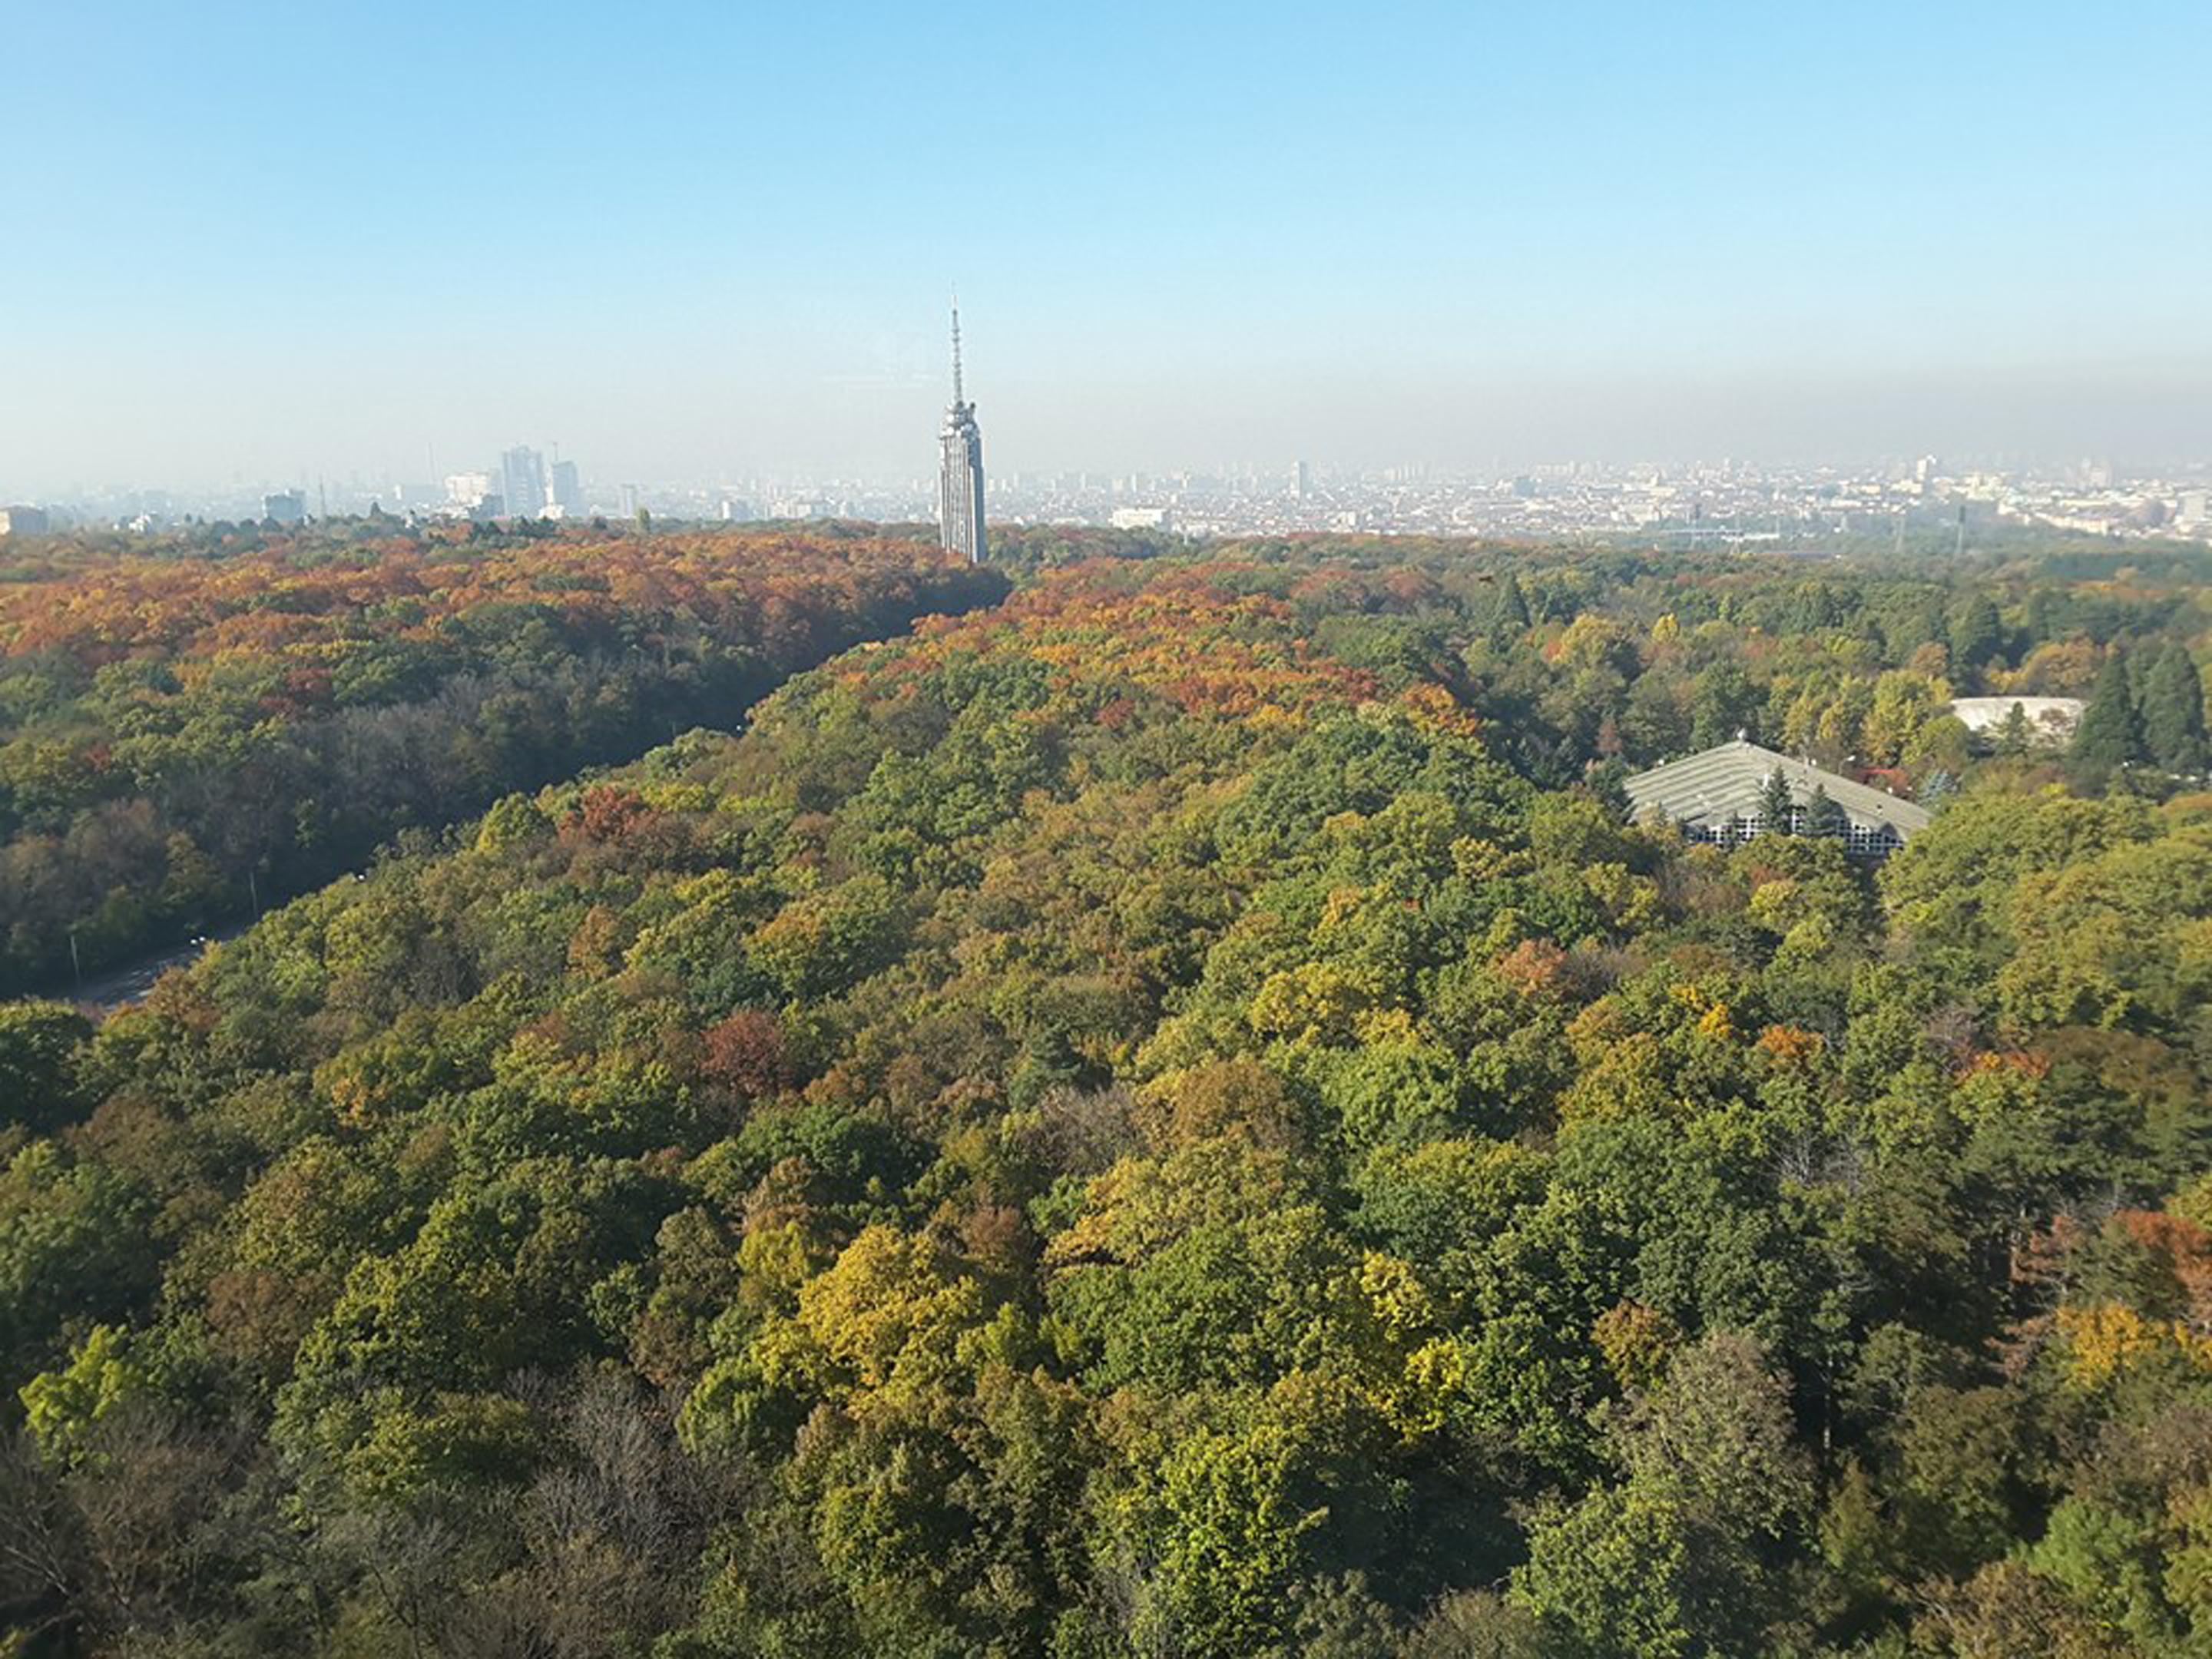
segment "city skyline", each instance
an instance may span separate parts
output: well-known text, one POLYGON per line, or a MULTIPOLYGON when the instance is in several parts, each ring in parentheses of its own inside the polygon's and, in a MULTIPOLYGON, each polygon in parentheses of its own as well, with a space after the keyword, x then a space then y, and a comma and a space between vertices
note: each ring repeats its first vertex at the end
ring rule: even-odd
MULTIPOLYGON (((1002 471, 1162 472, 1292 464, 1304 456, 1340 471, 1375 471, 1396 467, 1500 473, 1561 465, 1689 469, 1731 459, 1765 467, 1865 470, 1931 451, 1973 458, 1989 468, 2054 468, 2093 455, 2136 470, 2170 471, 2212 460, 2212 361, 2201 382, 2186 365, 2172 365, 2133 384, 2033 374, 1958 374, 1941 380, 1741 392, 1723 412, 1673 401, 1662 385, 1615 386, 1603 399, 1564 380, 1522 400, 1514 421, 1488 426, 1452 417, 1449 397, 1425 402, 1380 385, 1334 400, 1341 424, 1296 419, 1283 411, 1225 427, 1187 399, 1161 412, 1148 390, 1107 387, 1083 413, 1102 433, 1095 444, 1072 436, 1065 403, 1018 368, 994 388, 1002 471), (1384 410, 1414 406, 1433 413, 1423 434, 1396 442, 1376 436, 1384 410), (1325 441, 1350 428, 1350 441, 1325 441)), ((574 431, 582 422, 550 421, 522 410, 516 419, 472 422, 468 436, 370 438, 361 445, 262 444, 191 458, 205 434, 182 431, 173 457, 128 464, 120 452, 95 446, 46 466, 21 441, 0 444, 0 496, 56 500, 124 485, 198 493, 269 486, 309 487, 318 477, 441 477, 489 457, 494 472, 514 429, 574 431)), ((887 481, 921 475, 931 451, 914 438, 936 403, 932 376, 873 391, 889 402, 845 427, 821 410, 818 442, 711 443, 650 421, 636 428, 598 425, 604 476, 666 481, 737 477, 887 481)))
POLYGON ((550 432, 614 475, 899 473, 927 465, 927 423, 940 401, 933 294, 955 272, 989 315, 994 465, 1007 470, 1169 468, 1208 454, 1334 457, 1342 465, 1819 458, 1936 452, 2188 459, 2212 442, 2212 320, 2200 298, 2212 228, 2172 184, 2178 161, 2212 150, 2212 112, 2148 72, 2212 46, 2203 8, 2144 3, 2095 19, 2056 6, 1865 7, 1841 30, 1817 15, 1724 3, 1683 16, 1609 4, 1539 13, 1395 4, 1345 30, 1318 8, 1230 6, 1095 17, 984 3, 961 31, 886 7, 869 24, 672 3, 643 18, 403 3, 379 18, 374 119, 332 122, 319 65, 360 60, 351 19, 248 3, 180 12, 132 3, 99 12, 25 8, 10 31, 19 62, 15 161, 0 185, 19 250, 0 274, 0 340, 15 396, 0 401, 0 492, 53 495, 83 480, 300 478, 355 469, 423 477, 498 453, 518 431, 550 432), (526 232, 485 218, 473 160, 511 145, 513 100, 487 96, 472 41, 510 41, 510 82, 592 97, 596 118, 532 137, 552 212, 526 232), (731 76, 732 65, 833 64, 846 94, 825 105, 804 76, 731 76), (932 131, 926 88, 971 88, 956 131, 932 131), (944 211, 946 144, 987 213, 944 211))
POLYGON ((1994 527, 2038 527, 2116 540, 2166 538, 2212 543, 2212 461, 2159 472, 2086 456, 2060 466, 2023 469, 1929 453, 1859 468, 1765 467, 1732 459, 1678 468, 1557 463, 1513 472, 1431 469, 1416 465, 1362 471, 1300 459, 1276 465, 1227 464, 1165 471, 1000 472, 984 481, 973 409, 956 384, 936 477, 802 479, 753 475, 684 481, 586 481, 574 459, 553 463, 526 445, 503 452, 494 466, 425 483, 341 478, 258 495, 244 483, 212 497, 126 489, 31 511, 17 530, 78 524, 149 532, 203 521, 319 518, 376 512, 416 520, 631 519, 641 507, 666 522, 842 520, 931 527, 941 544, 975 559, 983 550, 968 540, 969 525, 1079 526, 1164 531, 1200 537, 1314 533, 1544 538, 1595 536, 1815 545, 1837 537, 1963 548, 1994 527), (511 482, 515 472, 548 478, 538 508, 533 487, 511 482))

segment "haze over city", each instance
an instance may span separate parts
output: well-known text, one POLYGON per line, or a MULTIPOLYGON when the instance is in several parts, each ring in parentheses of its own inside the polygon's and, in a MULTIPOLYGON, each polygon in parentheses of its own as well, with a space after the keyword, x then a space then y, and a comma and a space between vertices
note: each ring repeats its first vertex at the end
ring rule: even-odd
POLYGON ((2212 404, 2212 317, 2202 301, 2212 228, 2182 175, 2143 161, 2212 154, 2212 113, 2160 68, 2203 59, 2212 21, 2201 5, 1866 7, 1842 15, 1735 3, 1674 14, 1629 7, 1136 7, 1095 13, 982 3, 945 20, 914 8, 446 9, 409 3, 362 16, 255 4, 175 8, 15 9, 9 153, 0 195, 20 240, 0 278, 0 493, 30 498, 122 481, 178 489, 362 473, 436 477, 526 439, 586 457, 604 477, 925 476, 945 386, 943 300, 958 283, 994 473, 1203 466, 1233 459, 1510 469, 1547 460, 1859 460, 1930 452, 2023 460, 2098 454, 2159 465, 2203 459, 2212 404))

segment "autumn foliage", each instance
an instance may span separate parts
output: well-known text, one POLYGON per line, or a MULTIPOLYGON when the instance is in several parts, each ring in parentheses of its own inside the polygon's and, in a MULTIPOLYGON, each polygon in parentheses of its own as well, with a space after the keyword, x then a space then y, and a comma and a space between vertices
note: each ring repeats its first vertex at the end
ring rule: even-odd
POLYGON ((446 532, 384 535, 358 545, 332 530, 223 556, 126 556, 65 544, 21 580, 0 584, 0 990, 61 979, 72 957, 88 973, 233 918, 362 862, 393 833, 440 829, 500 794, 631 755, 691 724, 727 726, 775 681, 849 643, 900 632, 920 615, 996 598, 1005 584, 907 542, 700 532, 640 538, 588 532, 489 542, 446 532))
MULTIPOLYGON (((2212 1637, 2212 799, 2175 776, 2098 781, 2063 757, 1969 744, 1947 690, 2071 674, 2124 639, 2203 652, 2212 629, 2189 566, 2117 573, 2106 550, 1929 572, 1722 556, 1291 541, 1139 559, 1099 532, 1009 535, 1022 578, 1002 600, 907 546, 711 538, 398 549, 393 583, 474 585, 471 602, 340 614, 376 573, 283 555, 263 584, 326 596, 258 618, 228 572, 107 571, 166 591, 162 646, 132 657, 125 606, 57 652, 125 650, 52 714, 17 715, 21 763, 87 721, 115 769, 181 707, 235 688, 237 732, 331 732, 337 760, 404 732, 571 731, 616 702, 636 757, 501 783, 471 823, 403 837, 95 1023, 50 1001, 0 1009, 0 1617, 35 1650, 175 1656, 282 1653, 1283 1659, 1314 1655, 1946 1659, 2039 1652, 2180 1659, 2212 1637), (1780 829, 1729 848, 1627 819, 1622 771, 1743 728, 1842 763, 1874 755, 1935 817, 1882 866, 1780 829), (435 695, 347 709, 359 686, 412 684, 403 647, 459 653, 435 695), (240 681, 193 641, 237 622, 289 640, 240 681), (712 694, 718 714, 668 732, 667 699, 712 694)), ((10 709, 33 709, 51 651, 9 659, 10 709)))

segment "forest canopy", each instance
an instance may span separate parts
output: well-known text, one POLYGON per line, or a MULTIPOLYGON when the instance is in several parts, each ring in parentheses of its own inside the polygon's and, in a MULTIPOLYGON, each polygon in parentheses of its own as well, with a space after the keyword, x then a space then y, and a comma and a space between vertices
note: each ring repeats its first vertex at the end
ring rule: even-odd
POLYGON ((480 816, 291 902, 98 1024, 50 1001, 0 1006, 0 1358, 14 1437, 0 1463, 0 1598, 35 1652, 1169 1656, 2189 1654, 2212 1638, 2212 798, 2186 767, 1972 742, 1947 705, 1964 692, 2125 696, 2134 744, 2209 645, 2196 576, 2027 562, 1942 573, 1589 550, 1288 544, 1036 569, 1012 596, 798 672, 732 732, 708 719, 630 763, 501 793, 480 816), (1917 794, 1935 822, 1882 866, 1780 830, 1729 849, 1626 820, 1623 773, 1741 732, 1917 794))
POLYGON ((65 987, 72 964, 91 974, 334 878, 406 828, 441 829, 504 793, 635 755, 691 725, 735 726, 745 705, 792 672, 851 644, 897 632, 919 615, 995 600, 1006 584, 909 543, 675 533, 641 538, 593 532, 490 539, 386 526, 367 545, 324 530, 262 538, 233 551, 193 541, 144 550, 58 538, 0 580, 0 994, 65 987))

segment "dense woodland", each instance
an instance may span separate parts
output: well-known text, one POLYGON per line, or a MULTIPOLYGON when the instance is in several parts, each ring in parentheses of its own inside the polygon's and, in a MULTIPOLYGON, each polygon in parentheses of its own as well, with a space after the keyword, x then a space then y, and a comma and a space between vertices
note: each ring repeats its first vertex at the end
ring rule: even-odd
MULTIPOLYGON (((388 847, 358 879, 304 896, 97 1025, 58 1002, 0 1004, 0 1606, 22 1653, 197 1659, 277 1654, 1230 1659, 1233 1656, 2181 1656, 2212 1651, 2212 793, 2201 793, 2212 611, 2201 552, 2031 551, 1943 565, 1356 543, 1257 544, 1140 561, 1033 538, 1014 596, 793 677, 732 734, 714 717, 633 763, 503 794, 477 819, 388 847), (1623 821, 1626 770, 1742 732, 1917 793, 1936 822, 1881 867, 1781 832, 1728 851, 1623 821), (2091 699, 2070 750, 2018 728, 1978 749, 1944 706, 1954 694, 2014 690, 2091 699)), ((652 676, 647 635, 742 637, 787 584, 861 611, 890 603, 834 549, 696 537, 670 552, 693 576, 672 593, 659 556, 554 544, 492 554, 495 588, 595 572, 596 676, 652 676)), ((118 723, 99 684, 222 681, 204 625, 100 647, 56 601, 111 579, 62 573, 1 603, 17 748, 118 723)), ((349 583, 423 582, 455 550, 339 562, 349 583)), ((365 606, 341 659, 425 627, 365 606)), ((818 621, 787 665, 883 617, 818 621)), ((956 607, 929 594, 906 554, 896 608, 956 607)), ((548 642, 513 695, 564 684, 548 642)))
POLYGON ((441 828, 514 788, 536 787, 592 764, 626 759, 695 724, 734 726, 744 705, 792 672, 853 643, 897 631, 920 613, 959 610, 1002 595, 1003 578, 952 567, 910 543, 575 532, 494 538, 378 521, 337 531, 197 531, 153 544, 41 538, 0 567, 0 994, 68 983, 72 964, 92 974, 332 878, 405 828, 441 828))

